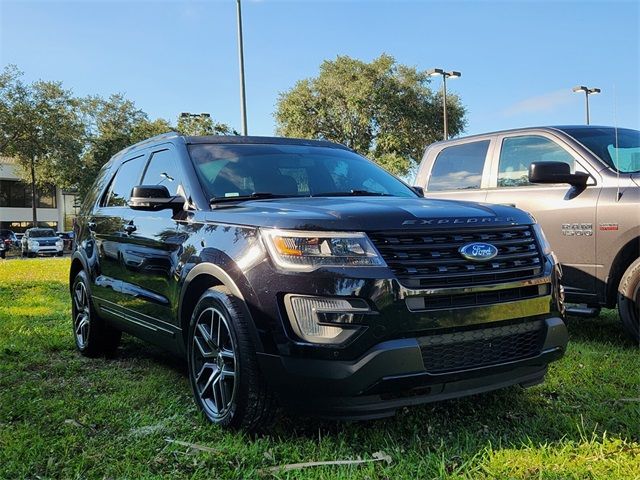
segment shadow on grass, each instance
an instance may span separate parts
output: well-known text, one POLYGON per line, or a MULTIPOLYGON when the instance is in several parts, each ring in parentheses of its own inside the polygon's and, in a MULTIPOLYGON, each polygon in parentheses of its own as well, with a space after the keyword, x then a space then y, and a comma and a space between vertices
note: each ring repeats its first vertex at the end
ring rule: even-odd
POLYGON ((600 316, 592 318, 568 317, 567 324, 571 342, 586 342, 603 345, 609 347, 613 346, 632 349, 638 347, 630 337, 625 332, 616 310, 609 310, 603 312, 600 316))

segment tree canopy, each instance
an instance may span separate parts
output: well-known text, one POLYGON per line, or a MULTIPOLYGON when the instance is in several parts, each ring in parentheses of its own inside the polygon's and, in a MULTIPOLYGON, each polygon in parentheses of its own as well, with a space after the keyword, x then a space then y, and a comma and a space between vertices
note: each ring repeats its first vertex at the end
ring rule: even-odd
MULTIPOLYGON (((441 94, 433 92, 429 86, 430 78, 426 73, 415 68, 399 64, 390 55, 382 55, 369 63, 343 56, 321 63, 318 77, 298 81, 292 89, 280 94, 275 115, 278 134, 287 136, 330 140, 344 144, 362 154, 370 157, 392 172, 401 175, 406 174, 419 161, 426 146, 442 138, 443 123, 441 94)), ((457 95, 447 94, 447 107, 450 135, 460 134, 465 126, 465 109, 457 95)))
POLYGON ((83 149, 83 142, 86 131, 79 111, 80 101, 74 98, 69 90, 65 90, 60 82, 38 81, 28 85, 22 81, 22 74, 14 66, 8 66, 0 76, 0 154, 13 157, 17 163, 19 175, 31 185, 33 223, 37 223, 36 199, 38 186, 45 184, 65 184, 65 172, 77 164, 83 149))
MULTIPOLYGON (((117 152, 144 139, 174 130, 186 135, 232 134, 236 132, 226 124, 217 122, 212 117, 179 117, 175 127, 168 121, 162 118, 150 120, 148 115, 122 94, 117 93, 105 98, 95 95, 82 98, 77 98, 59 82, 37 81, 29 84, 23 80, 23 74, 14 66, 7 66, 0 74, 0 155, 15 157, 18 166, 17 173, 24 181, 32 185, 33 199, 39 185, 52 184, 62 188, 77 190, 81 198, 86 194, 103 165, 117 152)), ((34 223, 37 214, 34 207, 34 223)))

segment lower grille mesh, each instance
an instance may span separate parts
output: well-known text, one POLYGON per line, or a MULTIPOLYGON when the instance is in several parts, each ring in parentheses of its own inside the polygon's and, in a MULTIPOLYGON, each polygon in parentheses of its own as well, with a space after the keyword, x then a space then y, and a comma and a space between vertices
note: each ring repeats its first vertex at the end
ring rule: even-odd
POLYGON ((428 336, 420 339, 422 356, 426 370, 433 373, 448 372, 486 366, 533 357, 540 353, 545 334, 545 327, 543 321, 534 321, 520 324, 428 336))

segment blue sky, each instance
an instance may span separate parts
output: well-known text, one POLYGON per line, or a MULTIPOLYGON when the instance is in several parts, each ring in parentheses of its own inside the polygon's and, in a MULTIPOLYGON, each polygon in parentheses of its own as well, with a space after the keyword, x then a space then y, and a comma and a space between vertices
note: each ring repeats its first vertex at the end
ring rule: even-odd
MULTIPOLYGON (((600 87, 604 93, 591 97, 591 116, 593 124, 612 124, 640 128, 640 1, 490 2, 480 1, 416 2, 390 1, 243 1, 249 134, 272 135, 275 127, 273 113, 278 94, 292 87, 297 80, 315 75, 322 60, 347 55, 369 61, 385 51, 403 63, 423 69, 438 67, 462 71, 462 78, 447 82, 450 90, 460 94, 468 110, 468 134, 526 125, 580 123, 584 121, 584 97, 570 91, 575 84, 600 87)), ((60 80, 78 95, 123 92, 153 118, 163 117, 174 121, 180 111, 209 112, 217 119, 240 129, 235 1, 149 1, 129 2, 0 0, 0 64, 16 63, 29 79, 60 80)), ((433 88, 440 88, 440 79, 434 79, 433 88)))

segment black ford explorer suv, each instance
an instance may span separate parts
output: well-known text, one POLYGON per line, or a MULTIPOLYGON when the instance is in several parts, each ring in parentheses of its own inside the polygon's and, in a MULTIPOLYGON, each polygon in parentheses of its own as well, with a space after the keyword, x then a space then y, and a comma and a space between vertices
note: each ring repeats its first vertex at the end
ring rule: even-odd
POLYGON ((210 421, 227 427, 257 429, 273 415, 275 405, 329 417, 374 418, 393 414, 399 407, 483 392, 516 384, 527 386, 542 382, 548 363, 562 356, 567 342, 558 267, 542 233, 528 214, 514 208, 443 200, 427 200, 376 165, 345 147, 328 142, 259 137, 186 137, 166 133, 121 151, 102 169, 78 219, 70 279, 75 340, 80 353, 90 356, 115 350, 122 330, 185 356, 196 403, 210 421))

